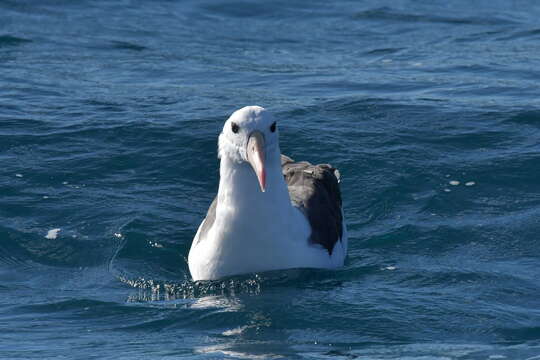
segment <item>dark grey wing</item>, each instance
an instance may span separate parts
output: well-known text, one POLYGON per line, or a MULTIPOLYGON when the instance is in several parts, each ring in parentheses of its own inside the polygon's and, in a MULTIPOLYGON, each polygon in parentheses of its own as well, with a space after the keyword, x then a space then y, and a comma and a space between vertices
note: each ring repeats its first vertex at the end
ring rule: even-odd
POLYGON ((206 236, 211 228, 215 220, 216 215, 217 197, 217 195, 212 202, 209 208, 206 216, 203 222, 199 235, 197 242, 197 243, 201 241, 202 239, 206 238, 206 236))
POLYGON ((341 241, 343 231, 342 227, 341 196, 339 184, 339 172, 334 168, 328 164, 313 165, 307 162, 296 162, 285 155, 281 155, 282 171, 286 182, 288 186, 291 202, 305 214, 310 224, 312 231, 310 238, 310 242, 322 245, 327 250, 330 256, 337 241, 341 241))

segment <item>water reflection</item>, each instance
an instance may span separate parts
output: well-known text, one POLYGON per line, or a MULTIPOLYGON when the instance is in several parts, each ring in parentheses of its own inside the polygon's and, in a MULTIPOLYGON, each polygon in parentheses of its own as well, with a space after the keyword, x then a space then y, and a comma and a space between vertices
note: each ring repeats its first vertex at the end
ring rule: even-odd
MULTIPOLYGON (((120 279, 125 283, 131 286, 136 290, 128 296, 127 302, 149 303, 153 306, 176 309, 181 312, 195 312, 196 321, 189 324, 206 333, 207 337, 206 344, 195 347, 195 351, 201 354, 215 354, 219 357, 230 357, 251 359, 268 358, 286 358, 295 351, 283 346, 289 338, 285 323, 290 320, 283 317, 283 310, 296 306, 295 299, 302 290, 294 287, 287 286, 292 279, 283 274, 257 275, 228 279, 221 281, 207 281, 195 282, 187 280, 178 283, 152 280, 140 278, 134 280, 120 279)), ((298 280, 297 272, 292 272, 293 282, 298 280)), ((178 313, 174 312, 167 317, 178 317, 178 313)), ((181 326, 185 330, 186 323, 181 326)))

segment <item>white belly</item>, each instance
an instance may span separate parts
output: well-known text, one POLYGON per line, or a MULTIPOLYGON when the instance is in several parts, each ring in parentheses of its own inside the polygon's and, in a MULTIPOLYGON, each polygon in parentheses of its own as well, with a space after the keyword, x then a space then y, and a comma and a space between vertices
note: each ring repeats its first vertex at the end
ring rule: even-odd
POLYGON ((283 214, 270 216, 266 213, 263 217, 247 216, 233 219, 225 213, 219 216, 205 238, 199 241, 200 227, 194 239, 189 255, 188 261, 191 274, 194 280, 212 280, 227 276, 256 272, 294 268, 332 268, 342 266, 347 250, 347 234, 345 224, 342 240, 337 242, 331 256, 322 246, 315 244, 310 244, 309 237, 311 230, 308 222, 304 215, 296 208, 290 207, 291 213, 287 215, 283 214))

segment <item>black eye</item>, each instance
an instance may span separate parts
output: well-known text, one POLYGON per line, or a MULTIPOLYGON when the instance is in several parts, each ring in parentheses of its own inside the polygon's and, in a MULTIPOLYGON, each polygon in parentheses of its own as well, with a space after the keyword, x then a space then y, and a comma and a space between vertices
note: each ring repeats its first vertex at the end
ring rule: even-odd
POLYGON ((276 130, 276 122, 274 122, 270 127, 271 132, 275 132, 276 130))
POLYGON ((234 133, 238 133, 239 129, 238 123, 237 125, 235 122, 232 122, 231 124, 231 128, 233 132, 234 133))

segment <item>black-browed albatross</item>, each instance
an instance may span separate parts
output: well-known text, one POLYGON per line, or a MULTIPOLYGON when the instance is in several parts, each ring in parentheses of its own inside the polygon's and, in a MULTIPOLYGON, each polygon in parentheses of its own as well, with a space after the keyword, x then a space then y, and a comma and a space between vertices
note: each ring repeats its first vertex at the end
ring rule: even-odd
POLYGON ((342 266, 347 252, 347 232, 343 216, 339 183, 339 172, 328 164, 312 165, 306 162, 296 162, 280 153, 279 132, 273 116, 264 108, 257 106, 248 106, 234 112, 225 123, 218 142, 218 152, 220 159, 220 179, 218 193, 211 205, 193 240, 188 259, 190 272, 194 280, 212 280, 232 275, 291 268, 333 268, 342 266))

